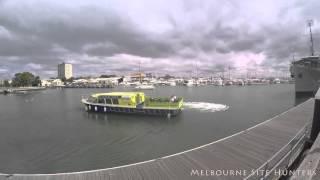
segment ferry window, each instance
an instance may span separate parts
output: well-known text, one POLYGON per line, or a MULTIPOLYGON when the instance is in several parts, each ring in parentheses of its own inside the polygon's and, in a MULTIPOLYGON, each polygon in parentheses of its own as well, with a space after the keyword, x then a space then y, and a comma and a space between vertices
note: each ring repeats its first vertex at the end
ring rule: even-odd
POLYGON ((100 103, 104 104, 104 99, 103 98, 99 98, 98 101, 98 103, 100 103))
POLYGON ((119 104, 119 103, 118 99, 112 99, 114 105, 115 104, 119 104))
POLYGON ((302 78, 303 77, 301 72, 300 74, 299 72, 298 77, 298 78, 302 78))
POLYGON ((107 98, 106 100, 106 104, 112 104, 111 99, 107 98))

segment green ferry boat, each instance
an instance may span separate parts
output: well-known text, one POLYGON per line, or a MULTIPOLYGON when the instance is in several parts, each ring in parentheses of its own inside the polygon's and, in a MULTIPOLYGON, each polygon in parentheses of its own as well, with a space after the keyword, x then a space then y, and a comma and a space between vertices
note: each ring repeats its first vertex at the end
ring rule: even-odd
POLYGON ((183 106, 183 98, 174 96, 170 97, 151 97, 147 96, 142 92, 111 92, 107 93, 101 93, 93 94, 87 98, 82 98, 82 102, 85 106, 85 110, 92 112, 115 113, 139 114, 152 115, 163 115, 174 116, 180 113, 183 106))

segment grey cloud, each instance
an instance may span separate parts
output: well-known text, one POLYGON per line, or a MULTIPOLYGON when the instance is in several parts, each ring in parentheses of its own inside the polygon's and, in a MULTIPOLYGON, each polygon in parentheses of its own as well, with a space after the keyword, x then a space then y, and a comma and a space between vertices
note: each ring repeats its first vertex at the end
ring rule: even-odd
MULTIPOLYGON (((106 57, 110 57, 120 54, 127 54, 142 57, 151 58, 154 63, 142 66, 143 70, 150 71, 158 71, 161 58, 172 59, 172 63, 181 64, 176 71, 182 71, 189 72, 195 69, 189 65, 182 64, 183 62, 201 60, 204 65, 199 66, 199 71, 208 72, 220 71, 227 66, 232 66, 230 59, 219 59, 214 56, 217 54, 226 55, 233 53, 249 52, 255 54, 261 53, 266 55, 266 61, 261 65, 277 69, 274 65, 289 61, 293 53, 297 56, 308 55, 308 38, 302 33, 305 23, 305 18, 313 17, 318 23, 320 15, 318 11, 320 4, 314 0, 310 3, 293 3, 281 10, 277 16, 286 22, 274 22, 274 24, 262 24, 253 25, 246 19, 235 26, 232 18, 236 19, 240 14, 236 11, 230 13, 227 18, 223 16, 215 16, 220 8, 208 6, 207 18, 206 22, 199 23, 196 19, 188 18, 188 25, 181 23, 179 19, 169 14, 162 15, 173 28, 163 33, 154 33, 146 30, 134 20, 138 17, 132 17, 120 13, 108 8, 95 5, 87 5, 71 8, 43 1, 39 4, 29 4, 25 2, 20 3, 0 0, 0 29, 4 29, 10 34, 5 36, 0 34, 0 67, 9 68, 10 72, 22 70, 29 63, 39 64, 45 75, 51 75, 55 71, 57 62, 68 61, 67 57, 71 54, 76 58, 83 57, 74 64, 80 74, 88 64, 100 65, 108 63, 108 71, 130 71, 137 70, 137 66, 128 66, 127 62, 121 62, 121 58, 117 63, 110 63, 106 57), (102 57, 100 59, 82 58, 86 56, 91 57, 102 57), (211 58, 201 58, 203 54, 211 58), (297 13, 302 13, 292 15, 293 10, 297 13)), ((183 2, 183 10, 186 14, 205 7, 207 3, 187 0, 183 2)), ((235 9, 240 8, 230 1, 230 7, 235 9)), ((170 67, 161 67, 163 71, 169 71, 170 67)), ((102 68, 98 72, 104 72, 107 68, 102 68)))
POLYGON ((80 12, 75 12, 62 9, 62 12, 56 11, 46 13, 29 6, 18 9, 15 13, 9 12, 13 9, 6 8, 6 6, 0 6, 0 25, 6 28, 15 36, 15 40, 8 38, 5 42, 1 42, 1 49, 0 53, 5 56, 16 55, 30 55, 48 53, 53 44, 57 44, 75 53, 82 53, 82 47, 87 44, 110 42, 117 46, 110 50, 100 47, 91 50, 85 53, 92 55, 112 55, 119 52, 143 56, 160 57, 167 56, 172 52, 167 43, 149 35, 145 34, 128 19, 120 17, 112 12, 107 12, 97 7, 87 7, 79 9, 80 12), (40 18, 31 19, 33 16, 45 16, 40 18), (98 18, 97 22, 91 22, 98 18), (24 8, 29 14, 23 11, 24 8))

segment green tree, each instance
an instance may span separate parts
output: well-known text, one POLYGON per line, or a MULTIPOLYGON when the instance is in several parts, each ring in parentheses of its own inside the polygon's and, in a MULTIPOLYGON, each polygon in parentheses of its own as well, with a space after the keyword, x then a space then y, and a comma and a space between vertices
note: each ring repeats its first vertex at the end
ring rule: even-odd
POLYGON ((32 86, 41 86, 41 80, 39 76, 36 76, 33 81, 32 84, 32 86))
POLYGON ((41 81, 39 76, 35 77, 32 73, 28 72, 23 72, 21 73, 16 73, 13 79, 12 80, 12 85, 16 87, 27 86, 37 86, 42 83, 41 82, 41 81))

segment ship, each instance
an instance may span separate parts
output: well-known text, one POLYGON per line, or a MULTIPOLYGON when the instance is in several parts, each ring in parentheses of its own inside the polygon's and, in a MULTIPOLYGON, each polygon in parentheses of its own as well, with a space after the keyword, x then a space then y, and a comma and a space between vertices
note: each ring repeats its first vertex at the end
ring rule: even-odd
POLYGON ((295 91, 297 96, 304 95, 314 95, 318 89, 319 88, 320 76, 320 57, 315 55, 314 50, 312 32, 311 28, 313 24, 313 20, 309 20, 308 23, 309 28, 310 32, 310 45, 311 43, 310 49, 311 55, 292 62, 290 67, 291 77, 295 79, 295 91))
POLYGON ((320 76, 320 57, 318 56, 311 56, 307 57, 304 57, 297 61, 292 62, 290 69, 291 75, 291 77, 295 79, 295 89, 296 95, 314 95, 318 89, 319 88, 320 76))
POLYGON ((161 115, 174 116, 178 115, 181 111, 183 106, 183 98, 174 96, 168 97, 151 97, 147 96, 142 92, 110 92, 108 93, 99 93, 93 94, 87 98, 82 98, 82 102, 84 105, 86 111, 90 112, 113 113, 137 114, 148 115, 161 115))

